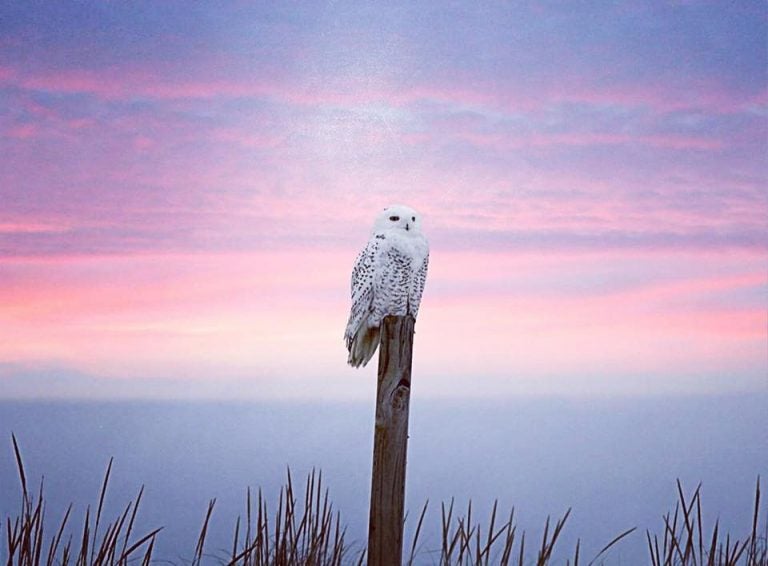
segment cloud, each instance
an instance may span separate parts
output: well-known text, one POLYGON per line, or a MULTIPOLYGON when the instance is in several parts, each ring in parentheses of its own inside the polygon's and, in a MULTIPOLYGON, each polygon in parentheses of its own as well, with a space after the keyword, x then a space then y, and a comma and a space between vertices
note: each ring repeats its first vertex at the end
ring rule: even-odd
MULTIPOLYGON (((0 263, 4 284, 0 291, 0 358, 28 366, 40 360, 57 360, 57 365, 110 379, 247 380, 267 384, 276 395, 284 378, 290 391, 299 377, 313 383, 337 375, 340 388, 347 373, 341 335, 348 307, 348 278, 355 253, 306 251, 247 254, 174 255, 7 260, 0 263)), ((458 375, 472 371, 499 376, 571 375, 591 371, 606 376, 624 372, 701 375, 718 366, 751 375, 763 368, 765 322, 763 252, 722 252, 578 251, 448 251, 433 247, 429 280, 419 321, 420 363, 426 376, 458 375), (484 339, 467 341, 464 336, 477 332, 484 339), (459 325, 465 332, 450 334, 451 326, 459 325), (662 345, 687 343, 683 350, 662 345), (510 345, 521 349, 510 358, 510 345)))
MULTIPOLYGON (((236 10, 215 15, 230 26, 224 42, 198 13, 179 13, 170 33, 111 6, 126 22, 108 41, 101 35, 75 38, 26 12, 14 14, 15 40, 3 43, 0 88, 11 101, 0 114, 5 167, 0 174, 0 192, 8 225, 67 224, 67 232, 5 232, 0 238, 0 251, 6 255, 226 250, 351 244, 350 227, 367 230, 363 212, 396 198, 417 204, 433 218, 437 241, 446 245, 578 247, 756 247, 765 241, 759 216, 765 210, 763 151, 766 118, 758 113, 767 96, 765 73, 748 73, 764 56, 745 49, 758 29, 744 6, 722 14, 710 7, 610 8, 611 26, 597 27, 583 14, 603 14, 605 7, 583 5, 581 14, 558 14, 539 6, 436 9, 428 5, 375 13, 382 23, 374 27, 361 10, 292 9, 269 18, 242 18, 236 10), (29 65, 20 66, 13 56, 28 38, 36 38, 29 65), (734 61, 732 69, 711 60, 711 52, 734 61), (700 20, 708 21, 711 43, 702 42, 700 20), (202 39, 187 47, 193 28, 202 39), (296 33, 286 40, 282 26, 296 33), (139 29, 145 42, 134 42, 139 29)), ((62 24, 77 22, 79 10, 60 8, 62 24)), ((178 8, 157 8, 167 15, 178 8)))
POLYGON ((266 86, 247 81, 240 82, 223 80, 205 81, 173 81, 150 72, 125 70, 107 73, 88 70, 71 70, 67 71, 57 71, 20 77, 16 86, 24 89, 63 94, 86 94, 109 100, 118 100, 144 98, 165 100, 196 98, 205 99, 219 97, 258 97, 267 95, 274 90, 266 86))
POLYGON ((0 358, 29 365, 44 359, 93 376, 203 379, 216 370, 228 379, 253 379, 279 391, 276 375, 343 375, 343 349, 338 337, 347 305, 345 285, 354 253, 368 236, 373 212, 391 202, 409 202, 423 213, 433 252, 432 307, 421 321, 430 376, 469 374, 482 359, 486 375, 546 377, 545 361, 556 360, 552 372, 619 375, 625 361, 637 375, 702 375, 706 365, 751 376, 762 362, 760 314, 753 277, 768 251, 765 149, 768 90, 763 9, 743 1, 726 9, 712 4, 589 4, 568 12, 540 5, 403 4, 380 10, 360 5, 188 7, 167 3, 138 11, 113 3, 83 18, 83 5, 1 6, 6 32, 0 40, 0 276, 0 358), (459 320, 483 339, 464 342, 442 334, 459 320), (510 359, 507 344, 524 344, 510 359))
POLYGON ((658 113, 689 109, 726 113, 747 110, 755 106, 764 105, 768 91, 764 85, 758 92, 739 92, 731 90, 712 77, 707 85, 696 79, 686 83, 683 77, 677 83, 632 83, 605 86, 592 84, 589 76, 582 75, 549 77, 529 88, 509 79, 504 80, 473 77, 463 81, 445 80, 437 76, 424 78, 421 83, 405 84, 394 81, 385 81, 378 84, 357 83, 357 77, 347 77, 344 82, 333 84, 312 81, 305 84, 297 78, 253 76, 213 78, 194 71, 191 76, 171 76, 149 67, 132 67, 101 70, 80 68, 28 71, 7 67, 0 74, 0 80, 7 87, 50 93, 90 95, 108 101, 128 101, 138 99, 169 101, 188 99, 249 98, 309 107, 324 106, 357 107, 372 105, 385 105, 397 108, 410 108, 425 103, 442 104, 454 107, 505 113, 531 112, 555 105, 574 104, 652 109, 658 113))
POLYGON ((30 223, 21 222, 17 223, 9 222, 0 222, 0 234, 46 234, 66 232, 70 228, 63 224, 35 222, 30 223))

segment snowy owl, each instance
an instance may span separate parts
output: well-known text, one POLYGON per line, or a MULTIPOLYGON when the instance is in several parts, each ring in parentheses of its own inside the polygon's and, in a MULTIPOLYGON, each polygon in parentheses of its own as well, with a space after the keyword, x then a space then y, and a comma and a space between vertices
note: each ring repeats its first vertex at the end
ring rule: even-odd
POLYGON ((416 318, 426 278, 429 254, 428 243, 421 230, 421 216, 414 210, 404 205, 393 205, 384 209, 377 217, 368 243, 357 257, 352 271, 351 284, 352 307, 345 333, 345 341, 349 352, 348 363, 354 367, 365 366, 375 353, 380 341, 380 324, 386 315, 403 316, 409 314, 416 318))

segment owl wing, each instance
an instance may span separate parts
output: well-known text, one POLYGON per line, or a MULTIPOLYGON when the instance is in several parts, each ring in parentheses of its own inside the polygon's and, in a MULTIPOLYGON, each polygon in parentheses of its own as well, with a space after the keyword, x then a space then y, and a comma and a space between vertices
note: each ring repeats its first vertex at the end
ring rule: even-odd
POLYGON ((351 294, 352 304, 349 318, 345 333, 345 339, 349 345, 363 322, 367 319, 372 307, 374 292, 374 279, 377 253, 380 246, 379 239, 373 236, 365 247, 358 255, 352 271, 351 282, 351 294))
POLYGON ((421 266, 415 274, 413 280, 409 298, 410 311, 414 318, 417 317, 420 304, 426 280, 429 260, 429 254, 427 251, 421 266))

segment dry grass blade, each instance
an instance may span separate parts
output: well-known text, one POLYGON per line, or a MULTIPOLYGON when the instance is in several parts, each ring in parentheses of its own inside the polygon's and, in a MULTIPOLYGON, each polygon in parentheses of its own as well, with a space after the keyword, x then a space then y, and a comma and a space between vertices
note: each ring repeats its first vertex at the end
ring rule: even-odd
POLYGON ((542 544, 537 559, 537 566, 543 566, 549 563, 555 545, 567 520, 572 510, 569 508, 561 519, 558 520, 552 532, 551 538, 548 537, 550 518, 547 517, 544 533, 542 539, 542 544))
POLYGON ((17 468, 22 488, 22 494, 25 505, 28 501, 28 492, 27 485, 26 476, 17 440, 14 434, 12 434, 12 442, 17 465, 17 468))
MULTIPOLYGON (((733 539, 729 533, 721 533, 719 520, 715 521, 712 533, 706 546, 704 537, 705 527, 703 517, 700 484, 689 501, 686 501, 681 484, 678 480, 678 500, 673 518, 668 514, 664 516, 664 534, 663 543, 660 550, 658 536, 646 532, 650 559, 653 566, 741 566, 768 566, 768 542, 759 548, 758 541, 760 495, 759 476, 755 490, 755 506, 753 510, 750 533, 744 540, 733 539), (682 508, 682 520, 678 528, 678 512, 682 508)), ((768 537, 768 525, 766 525, 766 537, 768 537)))
POLYGON ((423 523, 426 513, 428 506, 428 499, 424 505, 421 512, 413 538, 408 562, 408 566, 413 566, 414 561, 416 553, 417 546, 423 523))
POLYGON ((683 563, 685 559, 680 547, 677 531, 677 522, 679 506, 679 502, 676 506, 674 517, 672 523, 670 524, 668 515, 664 518, 665 528, 663 548, 664 552, 664 560, 663 564, 668 565, 673 564, 675 552, 679 556, 680 562, 683 563))
POLYGON ((654 550, 654 545, 649 531, 646 530, 646 536, 648 547, 649 554, 651 558, 651 566, 659 566, 658 553, 658 544, 654 550))
POLYGON ((246 530, 245 541, 244 543, 246 548, 250 546, 251 536, 252 514, 252 499, 250 487, 249 486, 247 490, 246 503, 246 530))
MULTIPOLYGON (((758 564, 759 553, 758 548, 758 529, 760 502, 760 476, 758 475, 756 483, 755 494, 755 499, 752 526, 751 530, 749 551, 747 557, 747 564, 758 564)), ((768 564, 768 556, 763 556, 764 561, 768 564)), ((768 525, 766 528, 766 535, 768 535, 768 525)), ((768 540, 764 540, 764 544, 768 544, 768 540)))
MULTIPOLYGON (((514 546, 518 539, 515 523, 515 511, 512 507, 507 522, 497 525, 498 511, 498 501, 494 502, 486 526, 471 523, 473 505, 469 502, 465 516, 453 517, 454 499, 449 504, 441 503, 441 548, 439 565, 444 566, 464 565, 485 566, 492 564, 507 566, 513 562, 514 546)), ((553 526, 549 517, 546 522, 536 564, 549 564, 553 551, 571 511, 570 509, 553 526)), ((521 532, 519 547, 517 551, 517 565, 522 566, 525 562, 525 532, 521 532)))
MULTIPOLYGON (((601 556, 605 553, 621 540, 629 535, 635 531, 638 527, 634 527, 629 529, 617 536, 613 539, 599 551, 597 555, 588 564, 588 566, 592 566, 598 559, 601 556)), ((577 548, 577 557, 576 562, 578 562, 578 545, 577 548)))
MULTIPOLYGON (((120 562, 127 561, 135 551, 139 549, 143 545, 149 541, 149 548, 154 547, 154 540, 158 533, 162 531, 162 526, 152 531, 146 535, 141 538, 130 546, 120 557, 120 562)), ((147 551, 151 553, 151 549, 147 551)))
MULTIPOLYGON (((511 553, 511 549, 514 542, 515 530, 513 523, 514 509, 510 515, 509 521, 502 526, 493 536, 490 536, 495 523, 492 517, 489 533, 489 537, 483 550, 480 558, 484 557, 484 564, 487 566, 489 563, 492 549, 497 540, 500 540, 501 535, 505 534, 504 546, 500 560, 500 564, 507 564, 511 553)), ((494 517, 495 515, 495 505, 494 507, 494 517)))
POLYGON ((516 532, 516 527, 514 524, 514 516, 515 510, 513 506, 510 512, 510 516, 505 526, 504 531, 505 536, 504 541, 504 546, 500 560, 500 565, 504 566, 508 565, 511 558, 516 532))
POLYGON ((216 499, 209 500, 209 502, 205 518, 197 542, 194 557, 192 561, 192 566, 199 566, 202 560, 204 550, 204 546, 210 521, 216 501, 216 499))
POLYGON ((91 555, 90 564, 94 563, 94 553, 96 546, 96 542, 100 523, 103 509, 104 502, 114 459, 110 458, 100 493, 95 522, 95 525, 93 531, 91 545, 91 555))
POLYGON ((710 546, 708 564, 711 565, 715 564, 715 557, 717 552, 718 540, 719 522, 719 518, 715 524, 713 532, 710 546))
POLYGON ((150 566, 152 554, 154 549, 155 537, 153 536, 149 543, 146 553, 142 560, 142 566, 150 566))
MULTIPOLYGON (((20 513, 16 518, 7 517, 4 521, 6 525, 7 555, 5 562, 8 566, 68 566, 72 564, 79 566, 125 566, 146 543, 151 548, 158 529, 131 545, 129 541, 141 494, 135 503, 130 502, 115 522, 104 525, 103 518, 107 489, 112 467, 111 459, 102 485, 95 517, 88 506, 73 549, 73 535, 70 530, 73 506, 69 505, 46 547, 45 540, 46 521, 45 512, 45 496, 42 478, 37 496, 29 493, 27 477, 17 439, 12 434, 12 442, 22 490, 22 504, 20 513), (91 519, 95 519, 95 526, 91 527, 91 519), (104 534, 100 535, 103 526, 104 534), (119 545, 122 536, 123 544, 119 545)), ((147 564, 151 550, 145 549, 144 558, 147 564)))
MULTIPOLYGON (((134 563, 150 566, 159 528, 133 541, 138 509, 143 497, 143 485, 134 501, 128 503, 112 522, 107 521, 107 492, 112 472, 112 459, 107 467, 96 507, 86 507, 82 523, 73 525, 71 504, 50 537, 46 537, 46 511, 44 485, 42 479, 37 493, 31 492, 16 436, 11 436, 21 490, 21 508, 17 516, 0 517, 6 531, 4 548, 0 548, 0 563, 9 566, 127 566, 134 563)), ((271 515, 260 489, 254 514, 251 490, 247 490, 245 522, 238 516, 229 550, 220 550, 225 557, 220 563, 230 566, 336 566, 365 563, 366 550, 353 554, 346 544, 340 514, 334 510, 322 481, 322 474, 314 470, 307 476, 302 497, 296 498, 291 473, 288 469, 286 483, 279 492, 278 504, 271 515)), ((690 498, 686 498, 681 482, 677 482, 678 499, 674 511, 663 516, 663 537, 646 531, 648 555, 653 566, 768 566, 768 524, 763 535, 760 511, 761 499, 760 480, 758 476, 748 537, 736 539, 721 529, 720 521, 715 521, 711 535, 706 541, 700 484, 690 498)), ((553 560, 555 546, 571 513, 570 508, 554 525, 548 516, 535 559, 526 561, 526 534, 522 530, 518 538, 513 507, 505 524, 497 524, 498 502, 494 503, 486 524, 473 523, 473 503, 469 500, 464 516, 455 516, 453 498, 449 504, 441 503, 441 541, 439 565, 444 566, 535 565, 546 566, 553 560)), ((201 566, 216 499, 210 500, 190 565, 201 566)), ((415 530, 407 565, 414 566, 421 551, 428 501, 421 510, 415 530)), ((637 529, 631 528, 615 537, 597 553, 590 566, 637 529)), ((581 543, 578 539, 572 565, 578 566, 581 558, 581 543)))
POLYGON ((138 509, 142 499, 144 491, 144 485, 142 485, 140 489, 134 504, 130 519, 129 520, 124 537, 123 538, 122 555, 125 555, 128 545, 131 533, 132 533, 138 509))
POLYGON ((54 564, 54 560, 66 527, 72 509, 72 505, 70 503, 61 522, 57 533, 51 542, 47 556, 46 564, 50 566, 54 564))
POLYGON ((448 550, 448 542, 450 525, 452 517, 454 503, 454 499, 451 499, 450 506, 446 516, 445 502, 441 503, 441 539, 442 543, 441 554, 441 564, 446 562, 450 557, 448 550))
POLYGON ((478 558, 478 562, 482 563, 484 558, 484 564, 487 566, 489 561, 491 546, 501 532, 494 536, 494 530, 498 504, 498 500, 494 500, 494 504, 492 510, 486 543, 484 548, 479 553, 478 558))
POLYGON ((698 561, 699 564, 704 564, 704 547, 703 526, 703 522, 701 508, 701 497, 699 496, 696 501, 696 522, 698 538, 698 548, 699 552, 698 561))
POLYGON ((691 513, 694 505, 698 500, 700 494, 701 484, 699 483, 689 504, 687 505, 680 480, 678 478, 677 483, 678 493, 683 513, 683 517, 685 529, 685 545, 683 550, 681 559, 683 563, 687 563, 693 552, 695 537, 691 518, 691 513))
POLYGON ((255 527, 252 532, 251 494, 248 489, 246 504, 246 537, 240 544, 237 533, 241 528, 241 521, 237 521, 233 547, 226 562, 227 566, 264 566, 299 565, 340 566, 350 551, 345 544, 345 530, 341 524, 340 514, 332 509, 327 489, 323 489, 322 474, 314 470, 306 477, 304 497, 296 498, 291 473, 288 469, 286 483, 280 491, 273 522, 271 522, 266 502, 259 489, 255 527))
POLYGON ((234 560, 237 555, 237 551, 239 539, 241 518, 239 516, 236 521, 234 537, 230 559, 230 564, 234 560))
POLYGON ((79 558, 78 563, 86 564, 86 558, 88 554, 89 544, 90 520, 90 506, 86 508, 86 513, 84 522, 80 548, 81 548, 79 558))

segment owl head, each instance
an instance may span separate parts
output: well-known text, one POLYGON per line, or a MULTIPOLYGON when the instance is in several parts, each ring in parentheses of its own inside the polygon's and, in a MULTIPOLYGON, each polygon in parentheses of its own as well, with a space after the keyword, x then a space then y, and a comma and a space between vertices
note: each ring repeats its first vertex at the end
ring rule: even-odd
POLYGON ((403 205, 390 205, 379 213, 374 224, 373 232, 378 233, 394 229, 401 230, 407 233, 416 234, 421 234, 421 218, 420 214, 410 207, 403 205))

